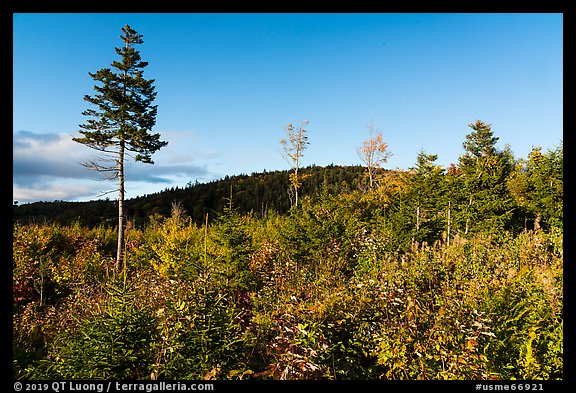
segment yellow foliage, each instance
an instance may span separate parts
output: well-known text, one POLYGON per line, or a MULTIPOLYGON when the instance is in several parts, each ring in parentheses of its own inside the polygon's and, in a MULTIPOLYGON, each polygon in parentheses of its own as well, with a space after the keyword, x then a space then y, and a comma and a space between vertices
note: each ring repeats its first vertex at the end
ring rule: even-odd
POLYGON ((185 265, 189 263, 199 264, 198 257, 195 252, 195 245, 201 244, 200 236, 202 236, 197 227, 189 223, 185 225, 178 224, 171 219, 167 219, 158 229, 156 233, 155 240, 151 245, 153 253, 150 259, 150 263, 156 272, 163 277, 167 277, 177 273, 185 265))

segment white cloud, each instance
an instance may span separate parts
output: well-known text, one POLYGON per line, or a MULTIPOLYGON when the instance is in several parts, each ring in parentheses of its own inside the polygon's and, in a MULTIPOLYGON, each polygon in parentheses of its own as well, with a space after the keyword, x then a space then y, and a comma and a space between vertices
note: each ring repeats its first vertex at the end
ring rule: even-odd
POLYGON ((37 201, 72 200, 93 199, 93 196, 100 192, 96 184, 91 185, 87 184, 45 184, 41 187, 24 187, 16 185, 13 185, 13 200, 22 203, 27 203, 37 201))
POLYGON ((13 181, 20 185, 26 185, 38 183, 48 179, 61 178, 89 179, 92 175, 79 163, 87 159, 82 146, 72 141, 70 136, 66 134, 37 134, 27 131, 20 131, 14 135, 13 150, 13 181))
MULTIPOLYGON (((60 200, 97 199, 101 193, 117 188, 114 181, 99 182, 104 179, 100 174, 84 167, 79 163, 98 159, 98 152, 73 141, 71 135, 64 133, 35 133, 28 131, 20 131, 14 134, 13 145, 13 189, 14 199, 22 202, 60 200)), ((136 189, 147 189, 148 193, 157 192, 177 182, 209 178, 209 173, 205 165, 194 165, 195 158, 184 142, 186 137, 185 133, 173 133, 174 143, 173 148, 165 154, 153 157, 155 164, 136 163, 132 160, 127 160, 125 168, 127 185, 139 183, 136 189), (164 187, 157 187, 160 183, 164 187)))

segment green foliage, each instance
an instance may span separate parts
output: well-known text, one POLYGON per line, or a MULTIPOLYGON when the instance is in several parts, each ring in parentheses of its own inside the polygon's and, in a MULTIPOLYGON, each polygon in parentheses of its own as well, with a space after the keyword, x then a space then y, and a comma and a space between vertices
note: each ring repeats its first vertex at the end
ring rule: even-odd
POLYGON ((559 151, 531 159, 535 164, 521 163, 510 177, 505 175, 510 156, 491 148, 494 139, 487 133, 468 147, 471 155, 478 148, 499 158, 497 168, 479 167, 481 154, 445 171, 434 164, 435 156, 421 153, 413 172, 380 172, 377 188, 338 193, 326 186, 320 194, 304 196, 299 206, 282 215, 271 210, 265 214, 247 213, 229 206, 218 213, 205 213, 200 223, 189 217, 184 203, 173 202, 170 216, 155 214, 142 228, 129 221, 126 231, 126 270, 118 271, 113 267, 115 244, 114 228, 48 224, 15 225, 13 231, 13 362, 15 378, 50 379, 389 379, 526 379, 563 379, 563 234, 561 207, 559 151), (533 229, 523 223, 540 215, 543 225, 533 229), (539 205, 533 194, 550 197, 539 205))
MULTIPOLYGON (((232 186, 233 190, 234 208, 241 215, 253 212, 256 217, 263 217, 274 212, 284 214, 292 208, 286 192, 291 186, 289 179, 289 171, 268 171, 268 172, 227 176, 221 179, 206 183, 191 182, 185 187, 172 187, 157 193, 125 200, 126 214, 139 227, 144 227, 154 215, 158 214, 165 217, 171 215, 171 203, 178 200, 196 225, 203 225, 207 213, 213 219, 227 206, 232 186)), ((117 222, 118 209, 114 200, 96 200, 84 202, 37 202, 13 206, 13 221, 21 223, 53 222, 63 225, 69 225, 77 221, 86 226, 94 227, 103 222, 117 222)), ((317 166, 301 167, 300 172, 307 179, 302 183, 301 194, 313 196, 322 191, 334 194, 358 189, 362 183, 364 168, 360 166, 344 166, 330 165, 325 167, 317 166)))
POLYGON ((134 251, 134 264, 143 266, 150 265, 156 273, 165 278, 175 278, 179 277, 188 278, 197 276, 203 269, 203 262, 201 245, 204 235, 201 230, 189 221, 174 216, 166 219, 159 218, 152 221, 141 242, 134 251))
POLYGON ((466 151, 459 159, 459 169, 461 173, 459 185, 461 186, 461 203, 457 211, 462 218, 464 225, 461 229, 465 235, 472 232, 485 232, 498 233, 505 229, 512 218, 515 207, 506 183, 513 167, 513 156, 508 146, 503 150, 498 150, 495 145, 499 138, 494 136, 490 125, 478 121, 468 126, 474 131, 466 136, 466 140, 463 145, 466 151))
MULTIPOLYGON (((449 243, 415 244, 403 251, 389 251, 381 235, 386 222, 364 220, 362 204, 351 203, 359 196, 330 197, 314 202, 305 197, 302 206, 289 217, 273 216, 263 221, 227 213, 215 225, 197 228, 181 223, 181 229, 194 228, 190 241, 207 253, 198 256, 205 267, 194 274, 165 274, 152 264, 132 264, 125 285, 113 274, 103 284, 73 286, 69 296, 50 305, 30 301, 14 311, 14 346, 15 376, 22 378, 178 378, 355 379, 553 379, 562 378, 562 230, 529 232, 494 240, 491 236, 456 237, 449 243), (227 262, 238 275, 225 275, 227 262)), ((177 223, 171 218, 146 229, 133 252, 144 258, 147 241, 162 250, 154 236, 177 223)), ((26 231, 40 250, 44 231, 39 226, 26 231)), ((165 240, 166 252, 177 255, 178 249, 165 240)), ((186 252, 185 242, 178 251, 186 252)))
POLYGON ((253 252, 251 229, 256 225, 252 223, 250 215, 242 216, 231 209, 226 209, 223 214, 218 217, 215 226, 216 245, 218 250, 216 272, 225 283, 226 287, 230 290, 235 292, 252 290, 256 284, 256 279, 249 268, 250 256, 253 252))
POLYGON ((557 226, 562 226, 563 192, 563 146, 561 145, 543 155, 540 148, 534 148, 529 155, 527 160, 520 160, 515 169, 508 180, 508 185, 513 196, 519 206, 527 211, 526 221, 532 221, 535 229, 541 225, 546 227, 557 226))
POLYGON ((55 302, 71 291, 74 286, 89 283, 103 282, 108 274, 108 270, 111 265, 110 256, 114 249, 114 231, 103 227, 98 227, 91 229, 83 228, 78 225, 67 227, 56 225, 15 225, 13 232, 13 296, 16 307, 35 300, 42 304, 55 302))
POLYGON ((501 276, 493 285, 497 287, 493 289, 493 296, 486 298, 487 308, 494 316, 496 340, 490 350, 494 364, 501 372, 500 377, 504 379, 558 379, 562 377, 563 340, 562 336, 563 314, 562 252, 557 246, 561 238, 558 232, 547 234, 538 233, 533 234, 525 233, 505 244, 503 248, 509 259, 508 264, 497 267, 503 270, 501 276))
POLYGON ((424 241, 428 242, 432 242, 440 238, 442 232, 446 230, 447 226, 445 214, 447 208, 446 197, 446 186, 443 181, 444 170, 435 163, 437 156, 432 154, 428 155, 421 150, 417 157, 416 167, 413 169, 414 173, 410 180, 411 185, 410 190, 413 195, 411 199, 414 217, 413 221, 414 225, 412 240, 419 243, 424 241))
MULTIPOLYGON (((84 99, 98 109, 87 109, 82 114, 90 118, 84 124, 80 125, 82 137, 73 138, 74 141, 103 152, 117 152, 120 148, 119 162, 123 162, 124 149, 136 153, 134 160, 152 164, 151 155, 169 142, 159 141, 160 134, 150 134, 151 130, 155 124, 157 111, 157 106, 152 104, 156 96, 154 81, 143 78, 143 72, 148 63, 142 61, 139 52, 133 47, 143 43, 142 36, 126 24, 122 29, 123 34, 121 38, 125 45, 116 49, 117 54, 121 57, 120 61, 113 61, 111 65, 116 71, 106 68, 99 70, 95 73, 90 73, 91 78, 102 85, 93 86, 96 92, 94 96, 85 95, 84 99)), ((87 166, 99 171, 107 169, 98 164, 92 163, 87 166)), ((112 168, 116 168, 116 159, 112 168)))
POLYGON ((134 303, 134 295, 131 286, 121 282, 111 282, 105 286, 106 296, 102 298, 101 307, 82 319, 76 317, 75 324, 56 335, 49 346, 47 359, 40 360, 37 365, 26 370, 26 376, 30 378, 77 379, 144 379, 149 377, 154 354, 150 345, 156 338, 155 327, 149 311, 138 307, 134 303))
POLYGON ((358 234, 363 232, 362 224, 353 211, 350 215, 343 212, 353 208, 354 199, 339 198, 324 194, 314 201, 309 198, 304 198, 300 209, 294 211, 280 230, 280 247, 287 252, 284 256, 300 266, 310 266, 310 272, 314 272, 314 278, 326 275, 349 275, 354 265, 356 251, 359 247, 360 238, 358 234))
POLYGON ((156 291, 148 293, 149 301, 156 309, 154 313, 155 323, 160 335, 152 344, 155 354, 155 363, 153 369, 153 378, 168 379, 183 379, 224 378, 234 371, 242 373, 248 370, 247 366, 250 362, 249 353, 252 339, 244 327, 246 315, 246 311, 232 301, 232 297, 221 291, 221 284, 210 274, 199 276, 195 281, 185 283, 175 282, 152 283, 156 291))

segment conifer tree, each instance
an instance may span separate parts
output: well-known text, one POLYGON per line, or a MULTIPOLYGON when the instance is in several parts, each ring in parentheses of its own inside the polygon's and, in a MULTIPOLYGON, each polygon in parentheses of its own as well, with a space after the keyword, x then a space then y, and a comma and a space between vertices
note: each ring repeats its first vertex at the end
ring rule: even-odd
POLYGON ((525 220, 533 221, 533 229, 539 229, 543 223, 546 227, 553 226, 562 226, 563 216, 563 145, 561 144, 555 149, 542 154, 541 147, 534 147, 526 159, 518 162, 508 181, 509 188, 516 202, 528 215, 525 220))
POLYGON ((507 180, 513 168, 513 156, 508 146, 503 150, 497 150, 496 145, 499 138, 494 136, 490 125, 479 120, 469 126, 473 131, 467 135, 463 146, 466 151, 459 159, 459 168, 462 173, 462 190, 465 200, 462 207, 463 221, 465 225, 464 234, 468 234, 473 226, 480 226, 490 230, 503 228, 511 218, 514 208, 512 199, 507 186, 507 180))
POLYGON ((140 53, 133 47, 143 43, 142 36, 127 25, 121 29, 123 33, 120 37, 124 43, 123 47, 115 49, 120 59, 111 63, 112 69, 104 68, 88 75, 98 83, 94 88, 96 92, 93 96, 87 95, 83 99, 93 105, 96 109, 87 109, 82 114, 90 118, 80 126, 82 137, 75 137, 73 140, 101 152, 103 164, 92 161, 82 164, 88 168, 106 174, 108 179, 118 179, 118 240, 116 264, 119 268, 123 261, 124 227, 124 202, 125 192, 124 183, 125 179, 124 175, 125 155, 133 157, 135 161, 152 164, 151 155, 168 143, 160 140, 160 134, 151 132, 156 120, 157 106, 152 104, 156 96, 153 79, 144 79, 143 72, 148 63, 141 60, 140 53))
POLYGON ((436 239, 444 227, 442 214, 444 210, 444 171, 440 166, 435 163, 438 157, 436 154, 426 154, 424 150, 420 150, 417 157, 416 166, 411 169, 410 185, 413 194, 414 212, 414 227, 413 236, 414 240, 423 241, 428 241, 436 239))

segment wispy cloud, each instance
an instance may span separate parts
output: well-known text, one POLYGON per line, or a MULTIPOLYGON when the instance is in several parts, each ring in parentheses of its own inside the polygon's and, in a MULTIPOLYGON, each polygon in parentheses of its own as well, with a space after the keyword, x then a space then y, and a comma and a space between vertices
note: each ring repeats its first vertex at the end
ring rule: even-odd
POLYGON ((13 143, 13 182, 19 185, 30 185, 42 183, 51 179, 90 179, 91 175, 79 164, 85 158, 78 144, 72 141, 70 135, 51 133, 41 134, 28 131, 20 131, 14 134, 13 143))
POLYGON ((36 143, 45 143, 56 142, 61 138, 56 134, 52 133, 48 134, 39 134, 24 130, 20 130, 17 134, 14 135, 13 145, 14 149, 23 149, 32 147, 36 143))
MULTIPOLYGON (((18 131, 13 138, 13 198, 22 202, 41 200, 72 200, 96 197, 103 192, 115 189, 116 185, 111 182, 109 186, 94 180, 103 180, 101 174, 86 168, 80 163, 99 158, 97 152, 73 141, 72 136, 66 133, 36 133, 29 131, 18 131)), ((205 178, 210 176, 206 166, 194 164, 194 157, 186 153, 186 148, 181 144, 176 143, 173 149, 174 155, 167 152, 162 156, 154 157, 155 165, 139 163, 128 161, 125 167, 127 183, 173 184, 177 179, 191 179, 205 178)))
POLYGON ((125 170, 127 178, 131 181, 161 183, 172 183, 175 177, 183 177, 194 178, 207 176, 209 173, 205 166, 200 166, 189 164, 166 165, 157 161, 154 165, 138 163, 131 163, 127 164, 125 170))
POLYGON ((71 200, 93 199, 94 196, 101 192, 101 185, 84 183, 80 184, 57 184, 43 183, 41 186, 37 185, 34 187, 24 187, 16 185, 13 186, 13 200, 23 203, 38 201, 71 200))

